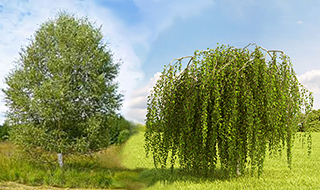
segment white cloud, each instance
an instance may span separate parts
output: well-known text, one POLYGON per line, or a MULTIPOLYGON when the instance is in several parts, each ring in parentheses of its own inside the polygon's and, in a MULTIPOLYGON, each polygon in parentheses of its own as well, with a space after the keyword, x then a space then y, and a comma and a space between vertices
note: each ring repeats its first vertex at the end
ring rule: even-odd
MULTIPOLYGON (((95 4, 94 1, 74 1, 57 0, 53 3, 50 1, 44 1, 31 0, 27 1, 6 1, 2 2, 3 10, 0 15, 0 88, 3 87, 3 79, 13 67, 13 63, 18 57, 19 48, 28 44, 28 39, 39 28, 40 24, 55 17, 56 13, 60 10, 65 10, 74 14, 79 17, 88 16, 91 21, 96 21, 97 26, 102 25, 102 31, 116 60, 122 60, 122 65, 120 69, 120 74, 116 80, 120 83, 120 92, 125 92, 125 100, 121 111, 126 118, 140 122, 143 122, 146 111, 146 97, 155 78, 151 79, 148 85, 142 88, 136 89, 139 83, 143 83, 144 75, 141 68, 143 57, 148 53, 151 43, 157 38, 158 34, 174 24, 175 20, 178 18, 184 19, 201 14, 202 10, 214 5, 214 1, 210 0, 192 0, 187 3, 182 0, 173 1, 167 0, 135 0, 133 1, 139 10, 142 20, 132 25, 127 25, 117 17, 107 8, 103 6, 95 4), (142 52, 138 56, 134 47, 142 47, 142 52)), ((4 107, 3 98, 0 103, 0 107, 4 107)), ((155 77, 159 76, 158 72, 155 77)), ((2 110, 0 108, 0 115, 2 110)))
POLYGON ((316 109, 320 109, 320 102, 317 100, 320 100, 320 70, 310 70, 312 71, 308 71, 298 77, 299 82, 305 86, 306 88, 312 92, 313 92, 314 99, 314 103, 313 108, 316 109))
POLYGON ((307 72, 299 76, 298 77, 299 81, 309 90, 313 92, 315 94, 320 94, 320 70, 310 70, 312 71, 307 71, 307 72))
POLYGON ((299 24, 303 24, 303 21, 298 21, 295 23, 299 24))
POLYGON ((133 91, 131 100, 126 102, 128 107, 130 107, 130 109, 126 114, 127 118, 135 122, 144 123, 145 118, 147 111, 147 97, 150 93, 151 90, 156 83, 159 78, 161 74, 160 72, 157 72, 150 80, 148 84, 140 88, 133 91))
MULTIPOLYGON (((0 16, 0 65, 1 69, 0 74, 0 88, 4 86, 4 78, 13 67, 13 62, 18 58, 20 47, 28 44, 28 38, 30 38, 42 23, 50 19, 54 18, 59 10, 65 10, 74 14, 78 17, 88 16, 90 21, 96 22, 97 27, 102 24, 102 32, 106 39, 105 39, 114 55, 114 57, 117 61, 121 59, 123 63, 120 68, 120 74, 116 80, 120 83, 120 91, 126 91, 126 98, 129 99, 130 94, 137 84, 143 77, 143 73, 140 67, 141 63, 140 59, 135 53, 133 48, 132 41, 141 40, 143 43, 144 30, 139 29, 139 33, 131 33, 130 30, 105 7, 98 6, 92 1, 70 1, 58 0, 53 3, 46 1, 31 1, 26 2, 14 1, 9 1, 2 3, 3 11, 0 16)), ((0 117, 1 119, 5 108, 3 98, 3 94, 0 92, 1 97, 0 108, 0 117)))
POLYGON ((86 8, 90 17, 96 18, 98 23, 102 23, 102 28, 103 32, 108 39, 108 42, 110 42, 110 47, 113 53, 116 60, 121 60, 122 64, 120 68, 120 73, 116 80, 120 83, 120 93, 124 92, 124 98, 125 100, 121 112, 124 113, 125 118, 127 118, 125 113, 131 108, 127 106, 126 101, 130 101, 132 91, 136 88, 137 84, 141 81, 144 75, 141 69, 141 61, 134 51, 133 44, 136 40, 135 35, 143 42, 146 40, 140 36, 144 34, 143 30, 136 34, 134 33, 130 33, 130 31, 122 22, 122 21, 113 16, 110 11, 104 8, 100 8, 93 4, 90 9, 86 8))
MULTIPOLYGON (((187 3, 182 0, 173 1, 167 0, 133 0, 135 4, 139 9, 139 11, 143 14, 143 18, 142 22, 132 28, 134 32, 143 29, 145 36, 137 35, 135 39, 139 39, 131 42, 141 41, 139 42, 144 45, 147 52, 149 49, 149 45, 158 37, 159 33, 163 31, 172 26, 177 18, 186 19, 195 16, 200 15, 203 10, 212 6, 216 4, 211 0, 192 0, 187 3)), ((130 93, 130 97, 126 97, 123 107, 122 113, 129 119, 136 122, 143 123, 146 115, 147 96, 159 77, 161 73, 157 72, 147 85, 139 89, 135 89, 130 93)))

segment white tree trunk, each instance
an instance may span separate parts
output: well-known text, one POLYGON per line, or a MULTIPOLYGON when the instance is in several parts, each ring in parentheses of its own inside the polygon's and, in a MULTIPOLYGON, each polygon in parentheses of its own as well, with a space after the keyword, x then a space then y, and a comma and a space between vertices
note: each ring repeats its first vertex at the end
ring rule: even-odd
POLYGON ((58 153, 58 162, 61 168, 62 168, 64 163, 63 162, 63 154, 62 153, 58 153))
POLYGON ((241 175, 240 170, 239 166, 240 167, 239 161, 240 162, 239 158, 238 157, 237 164, 238 162, 237 167, 237 175, 241 175))

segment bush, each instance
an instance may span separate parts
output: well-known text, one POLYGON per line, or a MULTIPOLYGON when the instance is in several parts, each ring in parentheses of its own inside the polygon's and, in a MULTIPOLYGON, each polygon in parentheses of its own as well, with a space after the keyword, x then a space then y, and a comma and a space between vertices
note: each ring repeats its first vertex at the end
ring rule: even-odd
POLYGON ((124 142, 126 140, 134 133, 136 128, 137 128, 137 125, 136 125, 131 122, 127 120, 122 116, 120 115, 121 116, 117 116, 110 120, 110 125, 113 126, 111 129, 109 138, 110 144, 120 144, 124 142))
POLYGON ((119 134, 117 142, 119 144, 121 144, 127 140, 130 136, 130 131, 127 129, 123 130, 119 133, 119 134))
POLYGON ((8 131, 9 133, 9 126, 5 124, 1 126, 0 124, 0 141, 3 141, 8 139, 9 135, 8 131))
POLYGON ((306 117, 306 120, 304 125, 302 126, 304 126, 304 130, 302 131, 319 132, 320 132, 320 109, 316 110, 312 110, 306 117))

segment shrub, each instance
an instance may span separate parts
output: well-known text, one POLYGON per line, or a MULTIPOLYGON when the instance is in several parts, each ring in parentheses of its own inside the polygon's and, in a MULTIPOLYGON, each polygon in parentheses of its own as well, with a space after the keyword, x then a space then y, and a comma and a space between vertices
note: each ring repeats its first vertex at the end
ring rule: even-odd
POLYGON ((306 120, 304 125, 305 129, 302 131, 316 132, 320 132, 320 109, 316 110, 312 110, 306 117, 306 120))
POLYGON ((119 134, 117 142, 119 144, 121 144, 127 140, 130 136, 130 131, 127 129, 123 130, 119 133, 119 134))
POLYGON ((3 141, 8 139, 9 135, 9 126, 7 124, 3 124, 5 125, 0 126, 0 141, 3 141))
POLYGON ((127 120, 121 115, 115 117, 110 121, 112 126, 109 139, 111 145, 112 144, 120 144, 124 142, 126 140, 135 132, 138 125, 135 124, 127 120))

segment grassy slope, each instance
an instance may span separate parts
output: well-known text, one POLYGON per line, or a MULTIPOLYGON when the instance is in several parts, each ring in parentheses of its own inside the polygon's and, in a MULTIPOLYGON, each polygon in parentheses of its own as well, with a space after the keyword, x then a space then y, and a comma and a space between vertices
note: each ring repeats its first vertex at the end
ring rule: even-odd
POLYGON ((145 168, 140 174, 139 179, 147 184, 147 189, 228 189, 320 189, 320 133, 313 134, 313 142, 312 153, 310 157, 307 156, 307 149, 301 147, 301 143, 299 143, 297 139, 293 151, 293 161, 292 170, 287 169, 285 151, 282 157, 276 158, 267 156, 265 163, 264 171, 262 175, 259 179, 255 176, 251 177, 247 174, 244 175, 235 179, 227 180, 221 178, 217 173, 216 177, 209 179, 201 179, 191 176, 178 174, 176 170, 174 171, 174 175, 170 175, 170 171, 166 170, 161 174, 160 172, 153 169, 153 163, 152 158, 146 158, 143 146, 144 144, 143 132, 131 137, 122 150, 123 162, 122 160, 123 166, 130 168, 130 169, 145 168))

